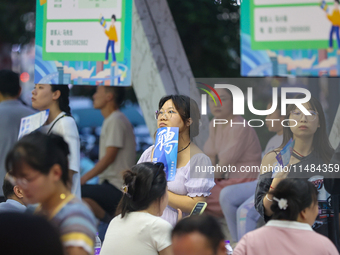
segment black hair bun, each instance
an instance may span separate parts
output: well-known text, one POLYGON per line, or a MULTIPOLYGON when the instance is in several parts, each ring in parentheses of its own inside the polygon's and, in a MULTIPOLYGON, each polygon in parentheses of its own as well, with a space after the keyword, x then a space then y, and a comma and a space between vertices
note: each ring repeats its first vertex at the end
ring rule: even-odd
POLYGON ((61 149, 65 156, 68 156, 70 153, 68 144, 67 144, 61 136, 53 134, 50 134, 50 136, 52 143, 56 146, 61 149))

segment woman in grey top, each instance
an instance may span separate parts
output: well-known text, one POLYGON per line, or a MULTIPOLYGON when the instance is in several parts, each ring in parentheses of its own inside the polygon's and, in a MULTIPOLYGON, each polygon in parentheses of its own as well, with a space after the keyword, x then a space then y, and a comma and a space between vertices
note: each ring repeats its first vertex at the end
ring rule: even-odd
MULTIPOLYGON (((272 217, 272 212, 270 208, 272 204, 272 195, 267 193, 275 188, 280 181, 284 178, 305 178, 314 183, 319 192, 318 198, 319 204, 319 214, 313 226, 315 231, 332 238, 330 233, 329 224, 332 212, 330 202, 330 196, 324 188, 324 177, 326 177, 327 168, 333 153, 333 150, 329 142, 326 132, 326 125, 325 118, 322 107, 318 100, 312 97, 308 103, 302 104, 310 113, 310 115, 304 115, 299 108, 294 105, 287 106, 287 113, 284 119, 290 119, 288 127, 284 127, 283 138, 283 143, 279 148, 265 155, 262 161, 261 172, 255 194, 255 207, 262 217, 267 221, 272 217), (272 172, 274 168, 279 166, 276 156, 291 138, 295 140, 295 144, 288 165, 289 171, 283 172, 278 172, 274 177, 272 172)), ((295 97, 300 99, 300 96, 295 97)))

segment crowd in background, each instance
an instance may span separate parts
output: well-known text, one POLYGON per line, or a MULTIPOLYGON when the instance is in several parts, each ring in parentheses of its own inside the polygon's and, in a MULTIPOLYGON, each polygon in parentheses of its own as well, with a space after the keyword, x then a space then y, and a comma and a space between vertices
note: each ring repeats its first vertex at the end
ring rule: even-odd
MULTIPOLYGON (((99 145, 99 160, 91 170, 80 177, 80 150, 78 130, 69 106, 69 87, 64 85, 37 84, 32 92, 32 108, 19 101, 20 91, 18 74, 3 69, 0 73, 0 180, 3 184, 3 194, 5 202, 0 203, 0 225, 20 230, 20 234, 30 236, 22 243, 16 244, 13 231, 1 226, 0 238, 5 241, 4 251, 8 254, 93 254, 99 222, 108 225, 100 254, 159 254, 163 255, 180 254, 226 254, 225 234, 220 221, 225 219, 235 247, 234 254, 270 254, 276 249, 283 250, 282 254, 339 254, 333 243, 337 244, 334 227, 334 208, 331 202, 331 192, 336 184, 321 173, 297 176, 292 173, 263 171, 265 166, 279 167, 277 155, 292 138, 296 142, 289 161, 290 166, 320 165, 338 162, 339 148, 334 152, 327 137, 325 118, 321 104, 314 98, 303 105, 311 115, 306 115, 294 105, 288 105, 286 116, 281 116, 280 106, 266 119, 280 119, 277 123, 268 122, 268 130, 275 134, 262 152, 259 140, 254 128, 247 126, 243 128, 210 124, 208 138, 202 150, 194 142, 193 138, 199 134, 200 116, 199 109, 195 100, 183 95, 169 95, 160 99, 156 115, 157 127, 179 127, 176 176, 174 181, 167 181, 163 163, 152 163, 154 146, 149 147, 136 161, 136 146, 132 125, 119 109, 124 100, 124 88, 97 86, 93 99, 95 108, 100 110, 104 118, 99 145), (17 141, 21 118, 49 108, 49 115, 45 125, 17 141), (247 166, 258 166, 261 172, 207 173, 199 178, 190 177, 196 166, 216 166, 235 166, 237 170, 247 166), (208 206, 203 216, 188 216, 197 202, 207 202, 208 206), (295 127, 278 125, 284 118, 297 123, 295 127), (100 182, 94 186, 85 183, 97 175, 100 182), (265 222, 265 226, 255 229, 265 222)), ((217 89, 223 104, 217 107, 212 100, 209 104, 213 118, 243 122, 244 118, 233 114, 233 97, 227 89, 217 89)), ((267 110, 271 108, 273 102, 268 102, 267 110)))

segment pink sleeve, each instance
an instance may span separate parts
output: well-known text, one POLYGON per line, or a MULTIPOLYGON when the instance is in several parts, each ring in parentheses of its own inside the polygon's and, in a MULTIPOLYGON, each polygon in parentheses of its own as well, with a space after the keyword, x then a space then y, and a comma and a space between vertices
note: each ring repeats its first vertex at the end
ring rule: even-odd
POLYGON ((245 255, 247 254, 246 245, 247 240, 246 242, 246 240, 248 235, 246 235, 241 238, 241 239, 237 244, 233 252, 233 255, 245 255))
POLYGON ((223 144, 223 149, 218 153, 219 161, 219 165, 223 165, 234 164, 239 161, 240 157, 244 154, 246 150, 252 142, 253 138, 251 133, 249 129, 247 128, 240 128, 235 126, 235 127, 229 129, 227 135, 226 133, 221 137, 223 144))

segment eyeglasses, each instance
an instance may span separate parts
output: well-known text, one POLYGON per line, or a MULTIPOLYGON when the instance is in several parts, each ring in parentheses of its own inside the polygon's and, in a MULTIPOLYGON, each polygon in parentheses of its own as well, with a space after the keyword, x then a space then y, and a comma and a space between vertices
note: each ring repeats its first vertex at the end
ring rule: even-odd
POLYGON ((37 179, 41 174, 39 173, 34 176, 35 177, 27 178, 18 178, 10 175, 6 175, 6 179, 14 186, 18 185, 19 186, 23 188, 26 188, 29 184, 37 179))
POLYGON ((167 119, 171 119, 173 114, 178 114, 173 110, 157 110, 155 113, 155 119, 157 120, 161 117, 159 116, 163 116, 167 119))
POLYGON ((303 114, 305 116, 308 121, 314 121, 318 115, 318 112, 317 112, 313 110, 308 110, 308 112, 312 115, 305 115, 299 110, 295 109, 290 112, 292 116, 292 118, 298 121, 302 118, 303 114))

